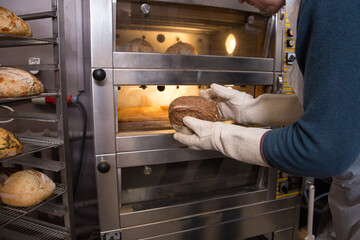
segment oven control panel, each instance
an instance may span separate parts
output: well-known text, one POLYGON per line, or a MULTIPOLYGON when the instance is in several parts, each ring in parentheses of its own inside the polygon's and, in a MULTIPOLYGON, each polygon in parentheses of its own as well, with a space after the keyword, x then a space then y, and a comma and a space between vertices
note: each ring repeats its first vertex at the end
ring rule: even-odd
POLYGON ((300 194, 302 189, 302 183, 303 181, 301 177, 290 176, 290 175, 284 172, 278 171, 277 181, 277 185, 276 198, 278 198, 290 196, 300 194))
POLYGON ((286 79, 286 73, 292 65, 293 65, 296 58, 295 51, 295 37, 292 29, 286 14, 285 21, 285 25, 284 46, 284 71, 285 75, 284 82, 282 89, 283 93, 288 94, 294 94, 293 90, 289 85, 286 79))
POLYGON ((284 53, 285 57, 284 71, 287 71, 287 68, 293 64, 296 58, 295 53, 295 38, 291 27, 287 17, 286 16, 285 23, 285 29, 284 48, 284 53))
MULTIPOLYGON (((291 176, 284 172, 278 171, 277 181, 277 185, 276 198, 280 198, 288 196, 296 195, 301 193, 303 180, 301 177, 297 177, 291 176)), ((293 64, 296 58, 295 51, 295 37, 288 19, 286 15, 285 21, 285 25, 284 48, 284 72, 286 73, 293 64)), ((282 90, 284 94, 294 94, 293 90, 287 81, 285 76, 283 87, 282 90)))

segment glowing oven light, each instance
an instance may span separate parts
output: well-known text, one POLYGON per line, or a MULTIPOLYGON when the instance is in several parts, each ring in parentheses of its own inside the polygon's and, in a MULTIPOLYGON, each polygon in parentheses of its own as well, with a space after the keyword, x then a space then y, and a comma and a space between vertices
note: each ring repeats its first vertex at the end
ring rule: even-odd
POLYGON ((234 35, 233 34, 229 34, 225 42, 225 44, 226 50, 228 54, 232 54, 235 49, 236 45, 236 40, 234 35))

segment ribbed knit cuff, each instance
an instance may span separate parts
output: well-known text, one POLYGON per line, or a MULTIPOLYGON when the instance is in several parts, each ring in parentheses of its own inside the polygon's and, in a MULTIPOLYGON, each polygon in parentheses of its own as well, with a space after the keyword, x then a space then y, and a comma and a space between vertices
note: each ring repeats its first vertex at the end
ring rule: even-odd
POLYGON ((271 130, 270 130, 266 132, 265 132, 261 138, 260 143, 260 151, 262 158, 264 161, 269 167, 273 167, 267 160, 264 154, 263 147, 265 138, 268 133, 270 133, 271 130))

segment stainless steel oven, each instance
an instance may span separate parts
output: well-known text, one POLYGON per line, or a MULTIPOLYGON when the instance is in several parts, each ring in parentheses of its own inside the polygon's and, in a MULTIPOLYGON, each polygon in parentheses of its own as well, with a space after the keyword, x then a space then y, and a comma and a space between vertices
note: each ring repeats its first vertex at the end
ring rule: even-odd
POLYGON ((240 4, 236 1, 196 0, 159 0, 155 1, 105 0, 90 0, 91 63, 92 71, 92 96, 97 187, 99 206, 99 216, 102 239, 217 239, 244 239, 261 235, 269 239, 294 239, 297 229, 302 180, 274 170, 242 163, 211 151, 193 151, 172 139, 174 131, 170 126, 167 114, 169 103, 177 97, 187 95, 198 95, 200 89, 206 89, 213 82, 248 92, 256 97, 265 92, 275 92, 283 75, 284 53, 284 12, 269 18, 260 15, 256 9, 246 4, 240 4))

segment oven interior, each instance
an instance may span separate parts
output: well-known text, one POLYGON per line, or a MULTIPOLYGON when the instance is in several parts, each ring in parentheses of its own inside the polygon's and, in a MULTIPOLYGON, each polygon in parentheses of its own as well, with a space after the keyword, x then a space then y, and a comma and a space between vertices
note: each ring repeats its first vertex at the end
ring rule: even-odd
MULTIPOLYGON (((128 136, 141 134, 168 133, 173 131, 168 118, 168 109, 171 102, 175 99, 182 96, 198 96, 200 91, 210 88, 210 85, 140 85, 132 86, 117 86, 116 92, 117 94, 117 115, 118 123, 117 136, 128 136)), ((243 85, 225 85, 229 88, 235 89, 249 94, 256 97, 270 90, 265 86, 243 85)))
POLYGON ((144 41, 151 46, 151 52, 147 47, 143 52, 158 53, 166 53, 169 47, 179 42, 190 44, 197 50, 195 54, 202 55, 229 56, 256 57, 262 57, 262 51, 267 25, 267 18, 259 14, 231 9, 173 3, 149 2, 149 12, 144 14, 141 10, 142 4, 138 1, 117 1, 116 16, 116 32, 115 51, 120 52, 124 52, 139 51, 129 47, 129 43, 135 39, 144 41))

